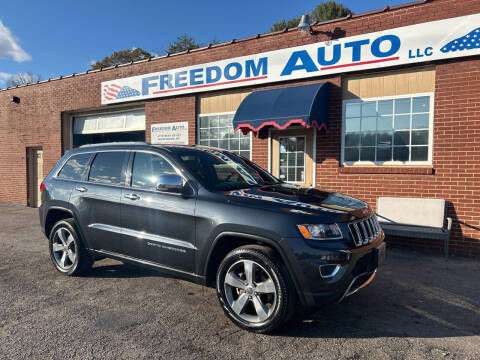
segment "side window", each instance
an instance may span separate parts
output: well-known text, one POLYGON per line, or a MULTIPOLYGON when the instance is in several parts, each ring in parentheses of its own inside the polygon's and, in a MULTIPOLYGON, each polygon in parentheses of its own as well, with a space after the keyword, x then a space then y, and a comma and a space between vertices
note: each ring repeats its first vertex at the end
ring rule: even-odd
POLYGON ((94 182, 116 185, 122 185, 124 182, 124 175, 122 171, 125 158, 127 153, 125 152, 99 152, 95 158, 91 167, 89 181, 94 182))
POLYGON ((80 181, 85 180, 88 173, 88 164, 90 159, 92 155, 91 153, 81 154, 75 155, 69 158, 69 159, 65 164, 57 176, 58 178, 62 179, 75 180, 80 181))
POLYGON ((155 190, 158 177, 161 175, 170 174, 174 174, 176 173, 173 167, 162 157, 154 154, 137 152, 134 157, 131 187, 149 190, 155 190))

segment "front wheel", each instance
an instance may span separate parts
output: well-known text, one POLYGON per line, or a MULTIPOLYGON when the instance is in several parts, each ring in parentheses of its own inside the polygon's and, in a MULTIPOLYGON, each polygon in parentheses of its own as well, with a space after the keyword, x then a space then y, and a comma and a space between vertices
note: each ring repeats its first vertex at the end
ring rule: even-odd
POLYGON ((288 274, 284 269, 283 265, 272 249, 261 246, 246 246, 234 250, 227 255, 220 265, 217 274, 217 295, 226 314, 237 326, 247 330, 259 333, 269 333, 288 320, 294 307, 295 293, 288 274))

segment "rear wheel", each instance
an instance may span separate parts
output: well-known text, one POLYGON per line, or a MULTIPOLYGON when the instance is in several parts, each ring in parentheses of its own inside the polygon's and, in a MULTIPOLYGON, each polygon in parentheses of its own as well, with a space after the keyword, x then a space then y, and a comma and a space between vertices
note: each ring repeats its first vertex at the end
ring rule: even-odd
POLYGON ((57 222, 52 229, 49 238, 49 247, 51 259, 57 270, 64 275, 73 276, 82 274, 90 269, 93 263, 93 259, 84 246, 75 228, 73 219, 65 219, 57 222))
POLYGON ((221 304, 227 316, 238 326, 244 329, 260 333, 269 333, 288 320, 292 312, 295 300, 295 293, 288 274, 272 249, 261 246, 246 246, 234 250, 227 255, 220 265, 217 274, 217 293, 221 304))

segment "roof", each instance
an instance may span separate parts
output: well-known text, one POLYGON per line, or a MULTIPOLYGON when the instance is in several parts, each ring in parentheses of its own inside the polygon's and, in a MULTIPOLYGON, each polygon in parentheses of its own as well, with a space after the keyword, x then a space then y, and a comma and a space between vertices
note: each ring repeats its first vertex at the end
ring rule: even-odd
MULTIPOLYGON (((0 89, 0 92, 13 89, 64 79, 104 71, 115 69, 121 67, 162 59, 175 56, 179 56, 211 49, 230 45, 241 42, 272 36, 274 36, 288 32, 299 31, 296 27, 292 28, 288 28, 275 32, 264 33, 239 39, 233 39, 229 41, 217 44, 212 44, 199 48, 172 54, 168 53, 162 56, 151 57, 148 59, 126 63, 109 67, 102 68, 95 70, 88 70, 84 72, 74 73, 56 78, 51 78, 34 83, 30 83, 25 85, 18 85, 14 87, 10 87, 5 89, 0 89)), ((423 4, 434 1, 432 0, 420 0, 394 6, 389 6, 387 5, 383 8, 371 11, 355 14, 351 14, 351 13, 344 17, 320 22, 318 20, 310 25, 314 26, 318 26, 335 23, 385 12, 391 11, 423 4)))
POLYGON ((209 149, 221 152, 229 151, 220 148, 195 144, 190 145, 170 144, 152 144, 148 142, 138 141, 134 141, 130 142, 115 142, 99 143, 82 145, 69 151, 75 151, 90 150, 94 151, 100 148, 113 148, 118 147, 120 148, 131 147, 135 149, 149 147, 160 148, 168 151, 173 152, 177 149, 209 149))

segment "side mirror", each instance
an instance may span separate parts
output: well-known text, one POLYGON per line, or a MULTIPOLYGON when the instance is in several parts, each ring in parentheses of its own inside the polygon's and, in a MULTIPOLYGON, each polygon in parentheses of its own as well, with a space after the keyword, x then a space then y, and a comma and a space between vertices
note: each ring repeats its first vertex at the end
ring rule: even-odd
POLYGON ((286 177, 283 173, 282 175, 279 176, 279 178, 281 181, 285 181, 286 177))
POLYGON ((176 174, 165 174, 167 175, 162 175, 158 178, 156 186, 157 191, 170 192, 175 192, 179 193, 183 191, 184 186, 182 177, 176 174))

